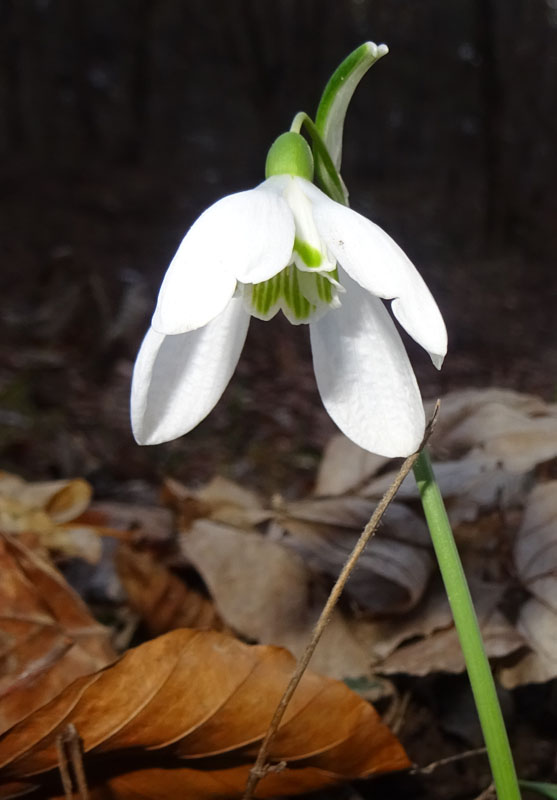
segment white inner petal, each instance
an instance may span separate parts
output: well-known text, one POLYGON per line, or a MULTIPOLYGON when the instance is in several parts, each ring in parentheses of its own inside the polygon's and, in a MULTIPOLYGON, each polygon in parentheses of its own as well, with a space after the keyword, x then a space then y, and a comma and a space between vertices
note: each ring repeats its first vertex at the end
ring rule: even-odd
POLYGON ((242 296, 246 310, 255 317, 266 321, 271 319, 281 309, 291 324, 301 324, 315 321, 323 316, 328 310, 339 306, 338 294, 345 290, 330 273, 321 273, 316 270, 311 272, 298 270, 295 264, 291 264, 277 275, 266 281, 256 284, 239 284, 239 292, 242 296))
POLYGON ((336 260, 332 258, 322 238, 318 233, 313 216, 313 209, 311 200, 307 197, 304 191, 304 183, 299 178, 293 177, 286 184, 284 191, 284 197, 293 213, 295 228, 295 237, 293 253, 293 262, 300 271, 333 271, 336 267, 336 260))

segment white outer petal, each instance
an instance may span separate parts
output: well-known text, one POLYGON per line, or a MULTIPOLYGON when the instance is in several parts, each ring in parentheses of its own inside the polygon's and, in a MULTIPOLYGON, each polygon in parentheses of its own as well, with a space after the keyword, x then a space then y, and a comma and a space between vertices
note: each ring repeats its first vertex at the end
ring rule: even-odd
POLYGON ((209 414, 220 398, 234 371, 246 337, 250 316, 246 313, 241 298, 233 298, 223 312, 206 326, 188 333, 166 336, 150 328, 145 337, 137 357, 133 374, 131 396, 131 416, 133 432, 138 444, 157 444, 174 439, 188 432, 209 414))
POLYGON ((417 383, 406 352, 395 326, 381 300, 363 291, 344 274, 339 277, 347 292, 341 298, 342 306, 310 325, 311 342, 316 379, 324 406, 341 431, 359 446, 371 452, 388 457, 408 456, 419 447, 425 431, 425 415, 417 383))
POLYGON ((265 183, 255 189, 231 195, 219 200, 201 215, 186 234, 167 271, 162 283, 152 325, 159 333, 170 334, 184 333, 202 327, 221 313, 234 293, 237 280, 246 283, 256 283, 273 276, 288 264, 291 256, 294 239, 294 220, 286 201, 275 192, 268 191, 265 183))
POLYGON ((365 289, 382 298, 388 299, 395 298, 392 304, 393 313, 413 339, 428 351, 436 367, 440 368, 447 350, 447 334, 444 322, 438 307, 422 277, 400 247, 378 226, 358 213, 331 200, 318 189, 310 184, 306 191, 313 201, 315 223, 326 244, 344 270, 365 289))

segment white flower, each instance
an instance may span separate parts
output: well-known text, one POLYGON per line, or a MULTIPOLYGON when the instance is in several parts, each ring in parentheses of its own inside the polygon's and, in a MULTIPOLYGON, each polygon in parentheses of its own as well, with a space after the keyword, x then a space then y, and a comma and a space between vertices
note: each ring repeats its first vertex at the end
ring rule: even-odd
POLYGON ((392 312, 413 339, 428 351, 435 365, 440 368, 447 348, 446 329, 437 306, 420 275, 397 244, 374 223, 330 199, 307 179, 290 175, 274 175, 254 189, 227 196, 205 211, 186 234, 163 280, 151 326, 139 351, 133 374, 131 408, 133 433, 140 444, 156 444, 179 437, 194 428, 215 406, 233 374, 245 340, 251 315, 269 320, 280 308, 293 323, 309 322, 315 374, 324 406, 340 429, 362 448, 388 457, 405 456, 416 450, 424 434, 425 418, 419 390, 402 341, 381 299, 393 299, 392 312))

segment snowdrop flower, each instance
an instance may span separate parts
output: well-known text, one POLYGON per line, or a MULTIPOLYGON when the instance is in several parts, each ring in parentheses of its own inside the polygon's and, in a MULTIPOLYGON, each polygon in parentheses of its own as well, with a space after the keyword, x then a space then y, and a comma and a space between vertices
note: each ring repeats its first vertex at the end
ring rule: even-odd
POLYGON ((390 457, 409 455, 417 449, 424 434, 425 418, 418 386, 403 344, 383 301, 392 299, 392 313, 413 339, 428 351, 436 367, 441 368, 448 340, 441 314, 424 281, 399 246, 377 225, 328 197, 312 183, 313 161, 307 141, 297 133, 287 133, 278 138, 268 154, 266 180, 254 189, 224 197, 204 212, 186 234, 164 277, 152 323, 137 357, 132 380, 131 411, 133 432, 139 444, 155 444, 174 439, 190 431, 209 414, 225 390, 241 354, 251 316, 269 321, 280 309, 293 324, 309 323, 315 375, 321 398, 330 416, 347 436, 366 450, 390 457))

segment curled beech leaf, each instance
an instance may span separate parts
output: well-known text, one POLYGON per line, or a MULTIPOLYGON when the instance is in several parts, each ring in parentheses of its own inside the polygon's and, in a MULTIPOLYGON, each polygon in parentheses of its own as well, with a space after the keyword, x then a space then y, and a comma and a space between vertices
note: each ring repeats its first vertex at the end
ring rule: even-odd
MULTIPOLYGON (((57 771, 57 737, 72 724, 83 743, 85 775, 92 791, 107 789, 111 798, 153 797, 240 798, 256 751, 294 667, 294 658, 282 648, 246 645, 221 633, 178 629, 129 651, 115 665, 77 680, 61 694, 0 737, 0 781, 13 788, 14 782, 45 797, 62 794, 57 771)), ((290 704, 270 754, 272 763, 286 761, 288 767, 261 780, 259 797, 300 793, 341 781, 405 768, 410 765, 401 745, 380 720, 374 708, 340 682, 306 672, 290 704)))

